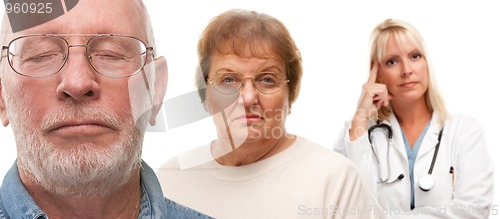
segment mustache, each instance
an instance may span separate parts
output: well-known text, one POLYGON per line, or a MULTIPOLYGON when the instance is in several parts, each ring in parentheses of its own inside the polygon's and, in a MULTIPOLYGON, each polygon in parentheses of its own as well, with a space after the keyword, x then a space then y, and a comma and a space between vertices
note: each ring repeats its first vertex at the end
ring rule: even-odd
POLYGON ((107 111, 101 108, 96 106, 91 106, 87 104, 83 105, 69 105, 61 109, 56 113, 47 117, 42 121, 41 126, 42 130, 51 130, 61 124, 69 120, 80 119, 85 120, 89 120, 98 121, 103 124, 113 129, 118 130, 122 123, 119 121, 123 120, 116 114, 107 111))

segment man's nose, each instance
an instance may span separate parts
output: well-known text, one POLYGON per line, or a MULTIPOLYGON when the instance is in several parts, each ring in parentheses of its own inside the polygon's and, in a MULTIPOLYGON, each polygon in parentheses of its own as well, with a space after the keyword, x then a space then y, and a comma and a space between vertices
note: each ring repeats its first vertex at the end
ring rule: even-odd
POLYGON ((65 66, 63 68, 58 74, 61 79, 56 91, 58 98, 66 100, 71 99, 78 101, 89 100, 98 98, 100 94, 100 87, 96 73, 91 66, 87 57, 86 58, 85 46, 81 45, 77 45, 68 48, 73 48, 74 52, 69 51, 65 66))

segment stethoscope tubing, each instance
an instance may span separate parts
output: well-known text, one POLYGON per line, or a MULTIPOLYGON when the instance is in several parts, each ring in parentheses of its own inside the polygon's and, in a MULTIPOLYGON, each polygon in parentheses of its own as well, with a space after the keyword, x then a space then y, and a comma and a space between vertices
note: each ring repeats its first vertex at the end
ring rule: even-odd
MULTIPOLYGON (((371 126, 368 130, 368 139, 373 153, 378 165, 379 179, 380 179, 379 183, 386 183, 388 184, 396 182, 404 178, 404 174, 400 174, 395 180, 389 181, 391 172, 389 162, 389 151, 392 146, 393 136, 393 132, 392 127, 385 123, 381 123, 379 119, 376 125, 371 126), (383 179, 380 175, 381 171, 381 164, 377 154, 374 148, 372 140, 372 133, 376 128, 380 128, 386 131, 387 135, 388 144, 387 145, 387 154, 386 158, 387 163, 386 164, 388 173, 387 178, 383 179)), ((432 161, 428 171, 428 179, 429 177, 432 181, 432 177, 431 177, 437 157, 439 150, 442 137, 444 128, 443 126, 439 133, 438 138, 438 142, 435 147, 432 161)), ((433 186, 433 180, 430 188, 424 188, 420 186, 423 191, 428 191, 433 186)))
POLYGON ((437 144, 434 152, 432 161, 429 169, 428 172, 429 175, 433 175, 432 174, 434 168, 435 162, 436 161, 440 146, 442 136, 443 132, 443 129, 445 128, 442 128, 439 133, 438 138, 438 142, 437 144))

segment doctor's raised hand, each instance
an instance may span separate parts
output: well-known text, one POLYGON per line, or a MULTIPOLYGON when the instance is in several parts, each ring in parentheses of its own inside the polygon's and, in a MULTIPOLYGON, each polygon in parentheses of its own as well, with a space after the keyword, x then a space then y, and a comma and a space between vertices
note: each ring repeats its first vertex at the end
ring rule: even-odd
POLYGON ((352 120, 352 126, 349 132, 350 139, 351 141, 355 140, 363 135, 366 131, 367 124, 370 119, 376 117, 377 110, 384 106, 388 106, 391 96, 388 92, 385 84, 375 82, 377 78, 379 67, 379 62, 377 61, 371 64, 372 65, 367 83, 363 84, 363 91, 360 98, 356 112, 352 120))
POLYGON ((403 21, 388 19, 376 26, 372 33, 370 58, 371 70, 368 81, 364 84, 362 94, 352 121, 347 122, 333 149, 343 154, 356 164, 365 182, 391 218, 405 217, 430 218, 487 218, 490 212, 493 196, 493 165, 485 141, 484 130, 477 120, 466 115, 448 113, 443 100, 438 90, 429 62, 429 57, 422 37, 414 27, 403 21))

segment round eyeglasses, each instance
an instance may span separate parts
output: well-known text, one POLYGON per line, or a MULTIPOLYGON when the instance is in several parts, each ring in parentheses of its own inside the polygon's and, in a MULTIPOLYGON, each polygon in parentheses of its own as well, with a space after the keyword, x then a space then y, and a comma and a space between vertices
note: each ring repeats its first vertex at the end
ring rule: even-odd
POLYGON ((153 47, 147 47, 145 43, 139 39, 131 36, 108 34, 41 34, 23 36, 13 39, 8 45, 2 47, 2 58, 6 56, 10 66, 17 73, 24 76, 36 78, 42 78, 51 76, 59 72, 64 66, 68 59, 70 47, 86 47, 85 55, 92 68, 98 73, 107 77, 120 78, 131 76, 141 71, 147 62, 147 51, 152 51, 153 47), (72 37, 75 36, 90 37, 86 44, 69 44, 67 40, 62 37, 72 37))
POLYGON ((213 77, 208 79, 208 82, 213 85, 214 88, 221 93, 229 95, 238 92, 244 84, 245 78, 251 78, 254 86, 258 89, 257 90, 264 94, 272 94, 277 92, 285 85, 290 81, 283 75, 272 72, 265 72, 259 73, 253 77, 249 76, 244 77, 238 73, 230 72, 225 72, 223 73, 218 73, 213 77))

